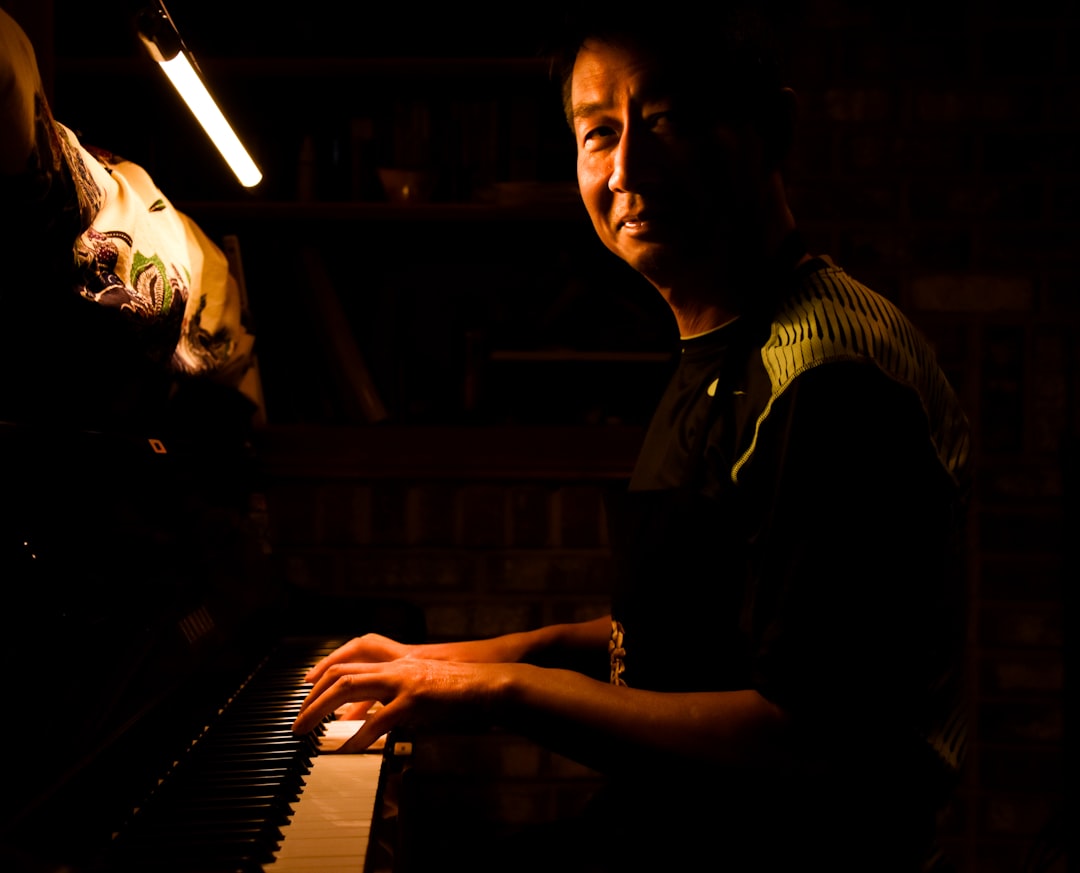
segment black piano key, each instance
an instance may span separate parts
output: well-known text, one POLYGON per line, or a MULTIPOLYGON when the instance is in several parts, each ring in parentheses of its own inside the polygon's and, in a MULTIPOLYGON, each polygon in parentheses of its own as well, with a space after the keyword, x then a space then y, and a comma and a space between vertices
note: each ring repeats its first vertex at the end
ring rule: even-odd
POLYGON ((303 682, 308 666, 334 647, 323 647, 317 652, 278 652, 247 680, 140 807, 113 842, 117 871, 142 870, 254 873, 273 858, 292 809, 288 806, 298 798, 318 747, 316 734, 294 737, 290 728, 309 689, 303 682), (291 659, 291 664, 281 666, 281 659, 291 659))

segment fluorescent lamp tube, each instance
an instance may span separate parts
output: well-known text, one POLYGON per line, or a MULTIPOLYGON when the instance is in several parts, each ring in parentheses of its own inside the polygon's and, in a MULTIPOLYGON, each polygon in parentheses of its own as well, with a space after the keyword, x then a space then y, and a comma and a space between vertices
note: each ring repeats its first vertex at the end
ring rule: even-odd
POLYGON ((160 66, 244 187, 253 187, 261 181, 262 175, 206 88, 200 76, 192 66, 184 52, 179 50, 172 59, 158 61, 160 66))

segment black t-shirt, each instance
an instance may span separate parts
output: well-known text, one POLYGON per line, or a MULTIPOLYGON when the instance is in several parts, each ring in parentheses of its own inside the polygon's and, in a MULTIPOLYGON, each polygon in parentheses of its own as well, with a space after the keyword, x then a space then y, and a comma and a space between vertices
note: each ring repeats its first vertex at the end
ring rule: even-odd
POLYGON ((894 309, 829 265, 816 260, 799 274, 795 295, 809 301, 796 318, 744 319, 684 343, 680 361, 651 425, 627 495, 630 511, 616 517, 613 537, 625 558, 613 607, 625 655, 622 677, 629 686, 668 691, 753 688, 791 713, 804 766, 786 773, 654 774, 632 791, 652 815, 665 816, 650 798, 675 783, 689 791, 702 777, 710 780, 709 802, 694 807, 695 832, 715 828, 744 840, 745 858, 786 857, 782 844, 766 846, 769 835, 814 843, 814 859, 832 853, 835 869, 881 868, 880 853, 923 852, 934 810, 951 785, 960 752, 962 729, 958 693, 964 582, 958 548, 963 502, 962 426, 928 348, 894 309), (781 381, 777 359, 794 375, 781 381), (850 341, 860 331, 882 339, 850 341))

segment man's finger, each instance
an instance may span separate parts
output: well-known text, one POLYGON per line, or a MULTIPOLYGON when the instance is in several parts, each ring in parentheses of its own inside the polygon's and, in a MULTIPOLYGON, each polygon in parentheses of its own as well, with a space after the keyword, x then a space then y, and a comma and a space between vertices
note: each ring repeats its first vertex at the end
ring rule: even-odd
POLYGON ((378 701, 386 702, 385 698, 392 696, 395 692, 393 687, 382 674, 378 665, 360 664, 350 664, 331 670, 319 680, 301 706, 299 714, 292 727, 293 733, 304 733, 313 729, 325 718, 341 707, 360 701, 369 707, 378 701))
POLYGON ((401 719, 407 710, 407 704, 399 700, 394 700, 388 704, 375 710, 365 721, 358 731, 340 747, 339 751, 344 753, 359 752, 369 748, 377 741, 388 733, 401 719))
POLYGON ((358 639, 353 639, 339 647, 316 663, 305 676, 305 681, 313 683, 319 679, 332 664, 352 659, 352 654, 357 648, 358 639))

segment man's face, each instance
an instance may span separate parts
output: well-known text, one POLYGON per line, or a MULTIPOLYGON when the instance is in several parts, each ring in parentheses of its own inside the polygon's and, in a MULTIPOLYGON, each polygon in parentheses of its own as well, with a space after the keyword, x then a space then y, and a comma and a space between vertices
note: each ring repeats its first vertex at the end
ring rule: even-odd
POLYGON ((659 286, 678 281, 680 272, 714 258, 737 256, 747 230, 758 222, 767 174, 763 169, 760 140, 748 125, 729 125, 718 122, 718 107, 693 95, 697 90, 674 86, 648 56, 625 45, 588 40, 577 55, 571 82, 571 121, 577 144, 577 173, 581 195, 600 239, 613 252, 659 286))

